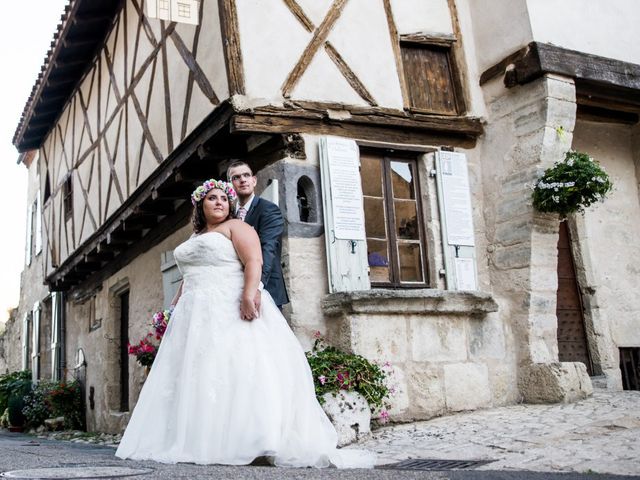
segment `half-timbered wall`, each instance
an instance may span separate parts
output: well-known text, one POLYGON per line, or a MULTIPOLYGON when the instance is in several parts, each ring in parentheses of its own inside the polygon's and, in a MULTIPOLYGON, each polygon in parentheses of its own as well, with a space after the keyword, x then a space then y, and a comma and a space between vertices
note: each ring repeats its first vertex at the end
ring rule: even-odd
POLYGON ((52 197, 44 204, 44 226, 47 239, 46 265, 47 273, 59 265, 109 218, 174 149, 228 93, 217 2, 201 2, 200 25, 175 24, 143 16, 144 0, 128 0, 116 19, 112 30, 96 61, 69 102, 41 148, 41 177, 43 192, 48 172, 52 197), (64 194, 70 185, 72 212, 65 216, 64 194), (65 190, 65 182, 70 176, 72 180, 65 190))
POLYGON ((236 0, 237 17, 246 96, 275 101, 284 99, 331 102, 363 106, 379 106, 397 109, 404 108, 398 35, 422 33, 434 36, 452 36, 453 30, 447 0, 236 0))

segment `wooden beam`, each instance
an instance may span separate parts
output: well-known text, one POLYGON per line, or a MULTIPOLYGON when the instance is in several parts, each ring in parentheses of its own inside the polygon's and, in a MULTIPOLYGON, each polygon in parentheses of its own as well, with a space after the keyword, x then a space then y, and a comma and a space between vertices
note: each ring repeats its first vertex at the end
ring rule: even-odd
POLYGON ((400 123, 388 121, 377 122, 375 117, 366 121, 329 121, 325 119, 310 118, 306 116, 262 114, 256 113, 240 114, 234 116, 231 122, 231 132, 300 133, 310 133, 320 135, 335 135, 373 141, 383 141, 400 144, 449 145, 470 148, 475 145, 476 138, 482 129, 479 121, 475 124, 466 120, 457 123, 456 119, 448 118, 448 128, 444 128, 445 124, 434 122, 429 123, 405 121, 400 123))
POLYGON ((242 52, 240 42, 238 22, 235 0, 218 0, 218 6, 221 30, 223 42, 223 48, 228 78, 229 96, 245 93, 245 87, 243 65, 242 52))
POLYGON ((383 0, 383 3, 387 21, 392 48, 394 53, 394 57, 403 100, 403 105, 405 108, 409 108, 410 104, 406 79, 404 74, 404 70, 398 32, 395 22, 391 5, 390 0, 383 0))
POLYGON ((640 90, 640 65, 600 56, 585 53, 556 46, 537 42, 532 42, 525 47, 513 53, 481 74, 481 85, 490 79, 504 72, 507 65, 513 65, 515 69, 515 77, 517 84, 525 84, 536 79, 547 73, 551 73, 571 78, 596 82, 600 84, 627 88, 635 90, 640 90))
POLYGON ((334 1, 323 21, 315 31, 312 38, 297 63, 287 77, 281 88, 283 96, 288 97, 302 75, 306 70, 320 47, 326 40, 333 26, 339 17, 345 5, 348 0, 334 0, 334 1))

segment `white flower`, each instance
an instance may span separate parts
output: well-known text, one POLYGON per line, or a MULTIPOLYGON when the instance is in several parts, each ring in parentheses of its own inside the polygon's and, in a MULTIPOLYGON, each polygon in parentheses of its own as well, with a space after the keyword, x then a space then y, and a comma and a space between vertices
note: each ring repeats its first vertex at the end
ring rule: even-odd
POLYGON ((559 196, 554 195, 551 197, 552 199, 555 203, 559 203, 560 198, 559 197, 559 196))
POLYGON ((566 162, 568 166, 573 166, 574 162, 574 161, 572 158, 570 159, 566 162))

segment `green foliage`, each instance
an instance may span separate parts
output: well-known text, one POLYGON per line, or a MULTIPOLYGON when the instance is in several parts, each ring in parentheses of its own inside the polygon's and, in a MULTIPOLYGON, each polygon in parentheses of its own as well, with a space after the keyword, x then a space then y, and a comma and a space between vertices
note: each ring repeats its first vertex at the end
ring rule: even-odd
POLYGON ((11 426, 20 427, 24 426, 26 419, 22 412, 24 405, 24 399, 20 394, 13 392, 9 398, 8 403, 8 414, 9 422, 11 426))
POLYGON ((70 382, 60 381, 41 381, 25 399, 25 404, 23 411, 28 423, 32 427, 36 427, 42 424, 45 419, 62 416, 65 418, 65 428, 70 429, 75 429, 82 428, 84 415, 80 385, 77 381, 70 382))
POLYGON ((326 346, 321 339, 317 338, 311 351, 306 353, 307 359, 311 368, 317 398, 322 403, 324 393, 336 393, 342 390, 353 390, 361 394, 368 402, 372 412, 382 409, 391 392, 385 382, 387 374, 382 368, 359 355, 344 352, 334 347, 326 346))
POLYGON ((599 164, 585 153, 570 151, 565 154, 564 160, 555 164, 544 172, 543 176, 534 183, 532 196, 534 208, 541 212, 558 213, 563 218, 570 214, 578 212, 582 213, 588 207, 597 201, 603 201, 614 186, 609 177, 599 164))
POLYGON ((7 407, 8 409, 8 403, 9 399, 14 392, 22 396, 26 395, 31 389, 31 373, 28 369, 23 371, 13 372, 1 375, 0 376, 0 412, 4 412, 7 407))

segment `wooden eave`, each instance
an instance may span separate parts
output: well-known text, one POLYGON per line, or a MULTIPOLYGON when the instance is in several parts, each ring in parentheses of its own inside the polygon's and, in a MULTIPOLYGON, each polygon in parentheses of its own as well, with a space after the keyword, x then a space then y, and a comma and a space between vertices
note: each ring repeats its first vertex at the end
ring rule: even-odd
POLYGON ((39 74, 25 106, 13 138, 13 145, 21 152, 39 148, 56 122, 84 76, 93 64, 113 25, 117 13, 124 4, 124 0, 69 0, 45 58, 39 74))
POLYGON ((470 148, 475 145, 477 137, 483 133, 482 121, 476 117, 434 115, 423 113, 377 107, 356 107, 330 103, 301 101, 290 101, 281 106, 262 106, 238 111, 231 120, 230 131, 235 132, 289 133, 289 132, 344 136, 361 140, 382 141, 390 143, 447 146, 470 148))
POLYGON ((482 73, 480 80, 480 86, 496 77, 504 75, 504 83, 508 88, 526 84, 549 73, 571 78, 575 81, 578 112, 589 112, 627 123, 637 123, 640 113, 640 65, 563 48, 557 46, 536 42, 531 43, 508 56, 482 73))

